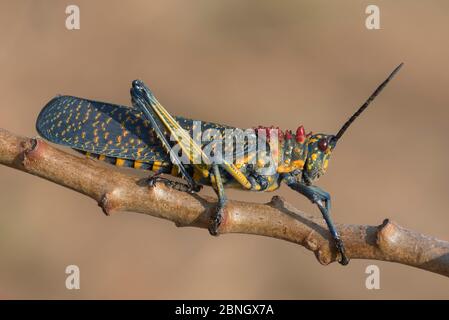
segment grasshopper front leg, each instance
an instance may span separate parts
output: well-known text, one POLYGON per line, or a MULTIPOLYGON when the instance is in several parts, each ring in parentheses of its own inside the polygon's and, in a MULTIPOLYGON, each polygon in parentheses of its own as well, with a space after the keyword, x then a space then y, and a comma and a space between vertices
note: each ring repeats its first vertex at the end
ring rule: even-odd
POLYGON ((296 182, 296 180, 287 178, 286 181, 288 186, 294 190, 300 193, 309 199, 312 203, 316 204, 321 212, 324 219, 327 225, 332 237, 335 243, 337 250, 341 256, 339 263, 343 265, 347 265, 349 263, 349 259, 346 255, 345 248, 343 242, 340 237, 330 216, 331 200, 329 193, 316 186, 311 185, 307 185, 301 182, 296 182))

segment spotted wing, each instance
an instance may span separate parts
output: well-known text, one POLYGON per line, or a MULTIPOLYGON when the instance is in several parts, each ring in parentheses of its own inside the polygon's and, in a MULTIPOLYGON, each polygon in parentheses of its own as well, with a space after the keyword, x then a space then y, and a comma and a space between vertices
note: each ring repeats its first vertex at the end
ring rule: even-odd
MULTIPOLYGON (((36 123, 36 129, 42 137, 54 143, 60 144, 78 150, 119 158, 143 161, 169 161, 169 155, 162 147, 151 127, 150 123, 143 117, 142 113, 134 108, 70 96, 57 96, 47 103, 40 113, 36 123)), ((209 122, 201 122, 181 117, 174 117, 179 124, 192 136, 197 132, 203 133, 208 130, 214 129, 220 132, 222 139, 226 140, 230 134, 235 133, 236 128, 209 122), (200 130, 194 127, 200 125, 200 130)), ((241 157, 242 153, 247 154, 253 147, 245 141, 243 148, 236 148, 235 144, 228 146, 234 150, 226 150, 233 153, 235 158, 241 157)), ((205 141, 202 145, 203 148, 209 142, 205 141)), ((169 140, 169 132, 164 132, 169 140)), ((242 135, 243 129, 236 135, 242 135)))
POLYGON ((58 96, 51 100, 43 109, 39 115, 36 124, 37 131, 44 138, 52 142, 70 147, 79 150, 119 158, 144 161, 169 161, 169 157, 155 137, 148 122, 143 118, 141 113, 129 107, 100 102, 69 96, 58 96))

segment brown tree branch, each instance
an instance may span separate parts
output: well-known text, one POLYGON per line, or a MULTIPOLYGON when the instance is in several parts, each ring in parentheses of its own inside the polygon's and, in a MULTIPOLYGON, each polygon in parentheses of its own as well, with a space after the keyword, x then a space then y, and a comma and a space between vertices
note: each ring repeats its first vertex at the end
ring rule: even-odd
MULTIPOLYGON (((161 184, 151 188, 146 185, 144 181, 101 165, 96 161, 90 160, 72 155, 55 148, 41 140, 19 137, 0 128, 0 163, 13 168, 38 176, 86 195, 96 200, 106 214, 116 211, 129 211, 142 213, 172 221, 178 226, 192 226, 206 228, 216 200, 209 197, 202 197, 170 189, 161 184)), ((238 201, 228 201, 223 222, 220 228, 220 233, 243 233, 267 236, 285 240, 299 244, 314 252, 319 262, 325 265, 338 259, 332 240, 322 219, 305 214, 294 208, 276 195, 268 204, 247 203, 238 201)), ((449 277, 449 242, 439 240, 404 228, 386 219, 380 226, 352 225, 336 224, 345 244, 348 257, 355 259, 370 259, 397 262, 444 275, 449 277)))

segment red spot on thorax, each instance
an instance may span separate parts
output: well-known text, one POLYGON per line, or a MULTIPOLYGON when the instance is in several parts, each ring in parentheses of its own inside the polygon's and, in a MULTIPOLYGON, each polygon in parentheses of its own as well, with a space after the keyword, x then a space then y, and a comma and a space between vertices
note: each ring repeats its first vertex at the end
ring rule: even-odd
MULTIPOLYGON (((288 140, 293 138, 293 135, 291 130, 286 130, 285 133, 277 127, 272 126, 268 127, 264 126, 253 127, 257 132, 257 133, 261 132, 259 130, 265 131, 267 142, 270 142, 270 138, 273 130, 277 130, 279 142, 283 142, 284 140, 288 140)), ((307 133, 306 135, 304 127, 302 125, 297 128, 295 136, 296 141, 300 143, 303 143, 308 136, 309 138, 312 134, 312 132, 307 133)))
POLYGON ((303 126, 302 125, 298 127, 296 131, 296 141, 300 143, 304 142, 304 141, 306 137, 305 131, 303 126))

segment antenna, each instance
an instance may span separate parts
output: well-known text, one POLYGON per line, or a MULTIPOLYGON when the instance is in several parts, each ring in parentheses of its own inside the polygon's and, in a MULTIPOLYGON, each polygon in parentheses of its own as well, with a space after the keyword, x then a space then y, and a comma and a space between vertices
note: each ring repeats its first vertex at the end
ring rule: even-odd
POLYGON ((401 63, 395 68, 387 78, 387 79, 383 81, 369 97, 366 101, 345 123, 334 137, 333 139, 335 142, 338 141, 348 128, 356 119, 369 105, 377 96, 384 88, 387 84, 395 75, 400 69, 403 65, 403 63, 401 63))

